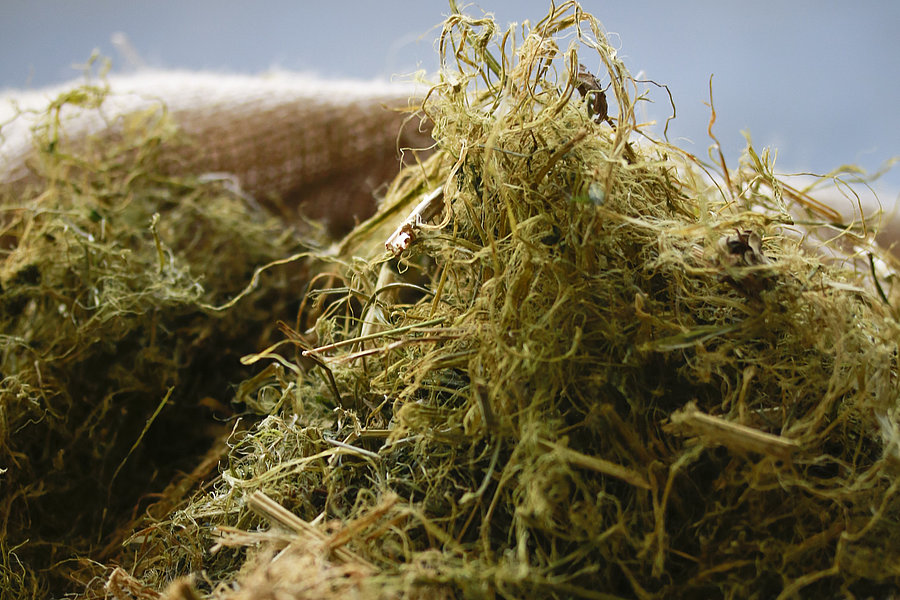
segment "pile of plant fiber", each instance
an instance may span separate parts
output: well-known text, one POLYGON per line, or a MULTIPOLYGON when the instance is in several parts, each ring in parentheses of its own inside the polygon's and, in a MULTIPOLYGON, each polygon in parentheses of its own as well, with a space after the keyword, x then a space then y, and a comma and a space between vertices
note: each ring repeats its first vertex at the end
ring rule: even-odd
MULTIPOLYGON (((95 137, 68 138, 59 115, 98 114, 110 92, 104 85, 84 85, 62 94, 36 120, 30 184, 0 187, 0 325, 0 598, 42 598, 80 588, 98 572, 97 563, 118 552, 131 523, 180 472, 197 471, 197 460, 234 427, 222 420, 232 412, 233 383, 253 374, 239 364, 239 357, 269 341, 275 329, 270 316, 295 304, 308 275, 300 263, 261 274, 260 285, 235 305, 218 306, 241 292, 257 268, 301 250, 294 231, 219 181, 164 175, 171 151, 185 144, 162 105, 124 117, 95 137)), ((171 490, 168 500, 176 503, 194 482, 181 479, 181 488, 171 490)))
MULTIPOLYGON (((451 14, 440 38, 442 73, 422 107, 433 122, 437 153, 395 179, 380 212, 322 257, 337 267, 312 281, 293 322, 280 324, 281 339, 241 359, 257 369, 235 395, 262 419, 231 434, 219 476, 169 514, 149 512, 109 564, 109 575, 87 586, 85 597, 144 598, 726 598, 885 597, 900 588, 900 429, 895 275, 890 257, 871 244, 865 223, 839 224, 835 212, 777 179, 767 156, 749 148, 736 170, 715 153, 714 167, 649 134, 634 113, 644 93, 616 56, 596 19, 568 1, 523 33, 499 32, 491 19, 451 14), (819 231, 833 242, 810 242, 819 231)), ((153 315, 179 314, 178 305, 163 305, 153 315)), ((61 394, 80 389, 64 380, 61 394)))

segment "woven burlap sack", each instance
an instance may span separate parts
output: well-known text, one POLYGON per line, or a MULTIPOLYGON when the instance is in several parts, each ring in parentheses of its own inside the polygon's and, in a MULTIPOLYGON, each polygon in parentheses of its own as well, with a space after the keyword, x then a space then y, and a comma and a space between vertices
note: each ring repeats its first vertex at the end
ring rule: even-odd
MULTIPOLYGON (((295 209, 311 218, 324 220, 336 234, 372 212, 378 191, 398 172, 404 155, 409 162, 411 149, 425 149, 431 144, 428 125, 407 109, 415 107, 423 91, 413 85, 380 81, 327 80, 306 75, 281 72, 258 76, 169 71, 150 71, 129 75, 111 76, 100 83, 110 90, 99 110, 64 109, 61 115, 62 130, 69 142, 114 130, 124 115, 155 108, 168 111, 189 143, 173 146, 166 168, 187 175, 206 175, 231 178, 248 194, 292 219, 295 209)), ((27 183, 33 176, 28 163, 35 153, 31 131, 43 112, 60 94, 83 83, 79 81, 32 92, 7 91, 0 94, 0 184, 27 183)))

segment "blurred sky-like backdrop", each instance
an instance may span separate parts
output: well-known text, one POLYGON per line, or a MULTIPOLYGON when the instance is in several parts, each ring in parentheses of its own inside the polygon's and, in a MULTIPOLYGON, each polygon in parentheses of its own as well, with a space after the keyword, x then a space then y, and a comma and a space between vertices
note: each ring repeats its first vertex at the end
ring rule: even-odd
MULTIPOLYGON (((711 140, 707 137, 709 80, 712 74, 717 121, 715 130, 730 165, 735 166, 745 142, 741 130, 749 131, 756 146, 778 148, 777 168, 781 172, 812 171, 824 173, 844 163, 855 163, 872 172, 900 151, 900 1, 773 0, 615 1, 583 0, 582 6, 601 20, 631 73, 670 86, 678 113, 669 128, 669 139, 705 158, 711 140)), ((35 88, 79 77, 74 65, 85 62, 95 48, 113 60, 114 70, 125 71, 140 66, 258 74, 272 68, 316 73, 328 77, 374 78, 438 68, 434 41, 450 5, 440 0, 308 1, 165 0, 125 2, 118 0, 1 0, 0 19, 0 88, 35 88), (123 33, 134 53, 112 41, 123 33)), ((480 0, 467 6, 470 13, 493 12, 501 25, 544 17, 550 0, 480 0)), ((882 201, 892 206, 900 189, 900 168, 881 178, 882 201)), ((663 122, 668 113, 666 94, 654 91, 655 104, 647 105, 645 115, 663 122)), ((583 52, 582 59, 595 73, 600 64, 583 52)))

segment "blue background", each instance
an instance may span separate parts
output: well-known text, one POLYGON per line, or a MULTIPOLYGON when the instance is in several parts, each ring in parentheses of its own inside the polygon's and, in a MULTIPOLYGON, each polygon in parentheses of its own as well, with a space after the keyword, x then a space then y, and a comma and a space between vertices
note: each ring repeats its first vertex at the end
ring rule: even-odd
MULTIPOLYGON (((730 164, 735 165, 745 142, 740 130, 749 130, 756 146, 778 148, 778 170, 826 172, 844 163, 856 163, 871 171, 900 151, 900 1, 758 1, 700 0, 692 2, 583 0, 582 6, 602 21, 632 73, 670 85, 679 115, 670 127, 670 139, 703 157, 707 153, 708 87, 711 74, 718 120, 715 129, 730 164)), ((118 1, 2 0, 0 19, 0 87, 33 88, 77 77, 73 64, 85 62, 95 48, 112 59, 118 71, 140 64, 165 68, 184 68, 257 73, 273 67, 315 72, 324 76, 368 78, 437 68, 434 43, 449 5, 439 0, 358 2, 342 0, 308 2, 203 0, 118 1), (138 56, 130 58, 110 41, 114 33, 123 32, 138 56)), ((493 11, 500 24, 540 19, 548 12, 549 0, 479 0, 467 12, 493 11)), ((882 200, 891 205, 900 186, 900 174, 895 170, 881 180, 882 200)), ((666 95, 654 92, 656 103, 647 109, 647 118, 666 119, 666 95)))

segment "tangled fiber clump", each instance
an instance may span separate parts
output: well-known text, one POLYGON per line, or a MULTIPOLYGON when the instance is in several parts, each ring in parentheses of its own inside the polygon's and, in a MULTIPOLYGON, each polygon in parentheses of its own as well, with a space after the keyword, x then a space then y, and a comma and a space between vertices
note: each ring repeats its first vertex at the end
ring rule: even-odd
POLYGON ((118 553, 135 513, 155 501, 143 495, 163 490, 181 472, 193 471, 198 456, 232 428, 212 418, 235 380, 252 374, 240 367, 238 358, 270 340, 269 314, 296 303, 293 291, 306 280, 306 267, 300 264, 265 276, 262 287, 244 296, 240 313, 218 307, 240 292, 257 267, 300 250, 289 229, 219 181, 164 174, 170 160, 165 150, 184 143, 163 106, 121 120, 112 134, 97 138, 67 137, 59 115, 63 109, 92 114, 104 105, 109 91, 102 86, 86 85, 61 95, 35 123, 31 183, 0 187, 0 241, 3 251, 0 279, 0 589, 0 598, 47 597, 50 591, 64 591, 96 570, 93 561, 118 553))
POLYGON ((895 586, 897 491, 897 325, 887 298, 891 278, 875 279, 852 259, 866 241, 846 227, 849 244, 835 248, 845 262, 827 262, 792 233, 792 215, 805 213, 811 231, 834 220, 828 209, 779 181, 752 147, 740 168, 710 179, 696 158, 645 134, 633 118, 638 86, 612 51, 597 20, 568 2, 530 29, 517 47, 510 32, 499 38, 492 21, 453 14, 440 37, 444 71, 422 108, 434 123, 437 154, 397 179, 378 215, 344 239, 338 288, 311 293, 317 323, 304 334, 290 328, 283 343, 247 360, 273 360, 267 378, 256 378, 256 398, 270 416, 235 440, 227 468, 209 493, 197 497, 168 526, 172 540, 226 532, 218 547, 285 548, 251 553, 251 576, 235 574, 245 552, 219 552, 211 564, 195 545, 160 580, 205 566, 210 585, 237 577, 244 595, 279 590, 302 597, 328 588, 336 595, 508 597, 791 597, 818 593, 875 594, 895 586), (393 243, 398 260, 376 250, 404 212, 413 211, 393 243), (608 87, 580 64, 588 51, 604 66, 608 87), (262 518, 292 533, 255 532, 262 518))
MULTIPOLYGON (((231 435, 217 476, 175 511, 148 514, 112 563, 120 566, 86 593, 120 598, 399 597, 771 598, 885 595, 899 588, 900 432, 892 261, 855 226, 840 226, 841 237, 810 252, 815 234, 839 227, 834 211, 776 178, 766 155, 749 147, 738 169, 710 165, 647 132, 634 118, 641 90, 609 45, 598 20, 567 1, 517 39, 512 31, 500 34, 492 20, 451 14, 440 38, 442 72, 421 108, 434 125, 435 154, 396 178, 379 211, 332 250, 317 252, 316 271, 292 323, 280 323, 281 339, 241 361, 261 367, 237 388, 237 401, 261 418, 231 435), (793 223, 802 214, 806 235, 798 235, 793 223), (581 65, 602 64, 602 74, 581 65)), ((239 314, 246 295, 227 305, 239 314)), ((277 273, 291 260, 265 269, 277 273)))

